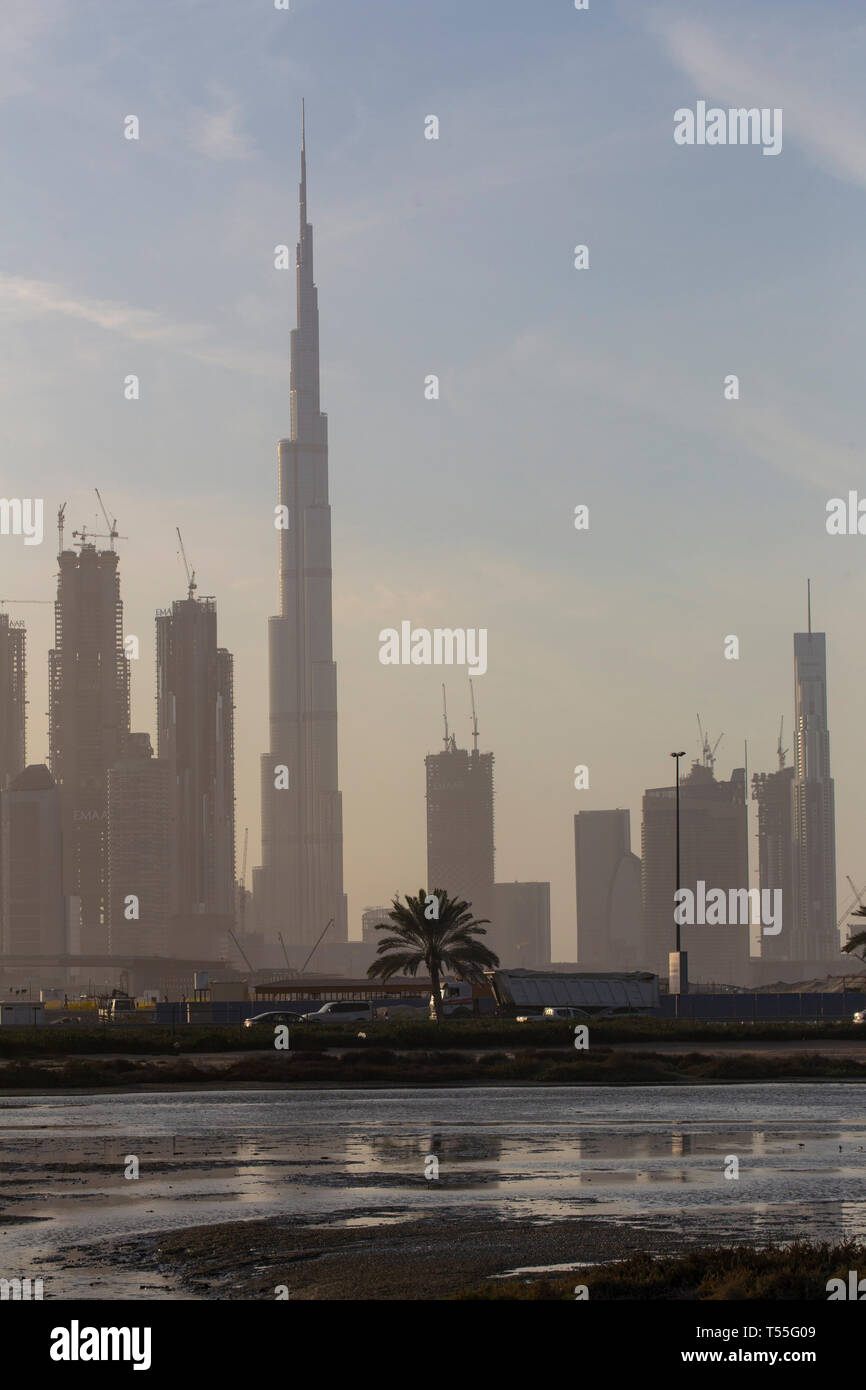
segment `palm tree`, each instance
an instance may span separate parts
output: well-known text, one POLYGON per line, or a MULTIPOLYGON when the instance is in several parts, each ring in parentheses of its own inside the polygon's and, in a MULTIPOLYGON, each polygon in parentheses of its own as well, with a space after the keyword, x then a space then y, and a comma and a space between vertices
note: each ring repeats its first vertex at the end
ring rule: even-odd
MULTIPOLYGON (((862 947, 866 946, 866 931, 861 931, 854 934, 841 949, 844 954, 858 953, 862 947)), ((851 913, 852 916, 857 916, 866 917, 866 906, 861 905, 851 913)), ((858 954, 856 957, 862 961, 865 959, 863 955, 858 954)))
POLYGON ((403 903, 395 896, 389 922, 380 924, 378 930, 391 930, 394 934, 381 939, 377 949, 378 959, 368 967, 368 977, 387 980, 399 972, 415 976, 422 964, 429 970, 436 1023, 441 1021, 442 1002, 440 977, 443 972, 452 971, 466 980, 481 983, 485 968, 495 968, 499 963, 498 957, 475 937, 486 934, 484 925, 489 919, 474 919, 469 902, 451 898, 439 888, 431 895, 421 888, 416 899, 407 894, 403 903), (431 916, 432 897, 438 901, 438 913, 431 916))

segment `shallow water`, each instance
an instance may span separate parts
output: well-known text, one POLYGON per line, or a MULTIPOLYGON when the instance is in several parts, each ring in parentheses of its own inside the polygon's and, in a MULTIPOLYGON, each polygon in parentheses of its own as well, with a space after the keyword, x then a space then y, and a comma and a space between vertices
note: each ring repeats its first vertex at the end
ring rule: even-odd
POLYGON ((78 1266, 68 1247, 193 1224, 281 1215, 327 1224, 368 1227, 433 1212, 540 1221, 585 1216, 696 1233, 710 1240, 866 1237, 866 1090, 854 1083, 725 1086, 283 1091, 0 1097, 0 1277, 43 1277, 46 1297, 164 1298, 172 1291, 158 1276, 78 1266), (431 1155, 439 1161, 439 1183, 425 1178, 431 1155), (133 1155, 138 1160, 139 1178, 123 1177, 133 1155), (738 1160, 739 1178, 725 1178, 731 1157, 738 1160))

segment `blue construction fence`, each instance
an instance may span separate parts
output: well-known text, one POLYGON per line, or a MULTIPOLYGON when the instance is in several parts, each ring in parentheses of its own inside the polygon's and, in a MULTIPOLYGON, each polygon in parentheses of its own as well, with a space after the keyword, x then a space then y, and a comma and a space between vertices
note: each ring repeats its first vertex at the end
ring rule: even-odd
POLYGON ((866 993, 846 993, 700 994, 661 995, 659 1017, 725 1021, 818 1020, 851 1021, 855 1011, 866 1009, 866 993))

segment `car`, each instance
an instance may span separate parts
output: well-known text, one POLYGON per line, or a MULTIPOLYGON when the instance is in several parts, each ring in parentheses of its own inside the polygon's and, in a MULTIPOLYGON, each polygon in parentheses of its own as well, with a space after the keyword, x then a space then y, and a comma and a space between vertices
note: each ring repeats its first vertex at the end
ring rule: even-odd
POLYGON ((374 1007, 371 1001, 363 1001, 340 1000, 327 1002, 319 1010, 304 1014, 305 1021, 321 1023, 370 1022, 374 1020, 374 1007))
POLYGON ((587 1020, 593 1016, 584 1009, 572 1006, 549 1006, 544 1009, 543 1019, 578 1019, 587 1020))
POLYGON ((249 1028, 256 1026, 296 1025, 304 1022, 304 1016, 295 1012, 285 1011, 271 1011, 252 1016, 244 1020, 244 1027, 249 1028))
POLYGON ((63 1025, 78 1025, 81 1021, 80 1017, 76 1015, 64 1014, 64 1015, 48 1020, 52 1026, 63 1025))

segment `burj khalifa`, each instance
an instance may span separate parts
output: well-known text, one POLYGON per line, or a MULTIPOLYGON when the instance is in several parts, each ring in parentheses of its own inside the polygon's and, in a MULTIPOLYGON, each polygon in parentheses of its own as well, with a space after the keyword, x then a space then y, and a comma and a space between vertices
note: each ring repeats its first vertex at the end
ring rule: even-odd
POLYGON ((332 644, 331 515, 328 494, 327 416, 320 410, 318 301, 314 282, 312 226, 308 223, 305 131, 302 117, 301 176, 299 191, 300 230, 296 253, 297 327, 291 331, 291 433, 278 444, 278 507, 275 514, 280 550, 280 614, 269 619, 269 672, 270 748, 261 758, 262 859, 253 876, 256 920, 267 936, 300 945, 313 944, 327 927, 327 941, 344 942, 347 938, 347 910, 343 887, 342 802, 338 779, 337 690, 332 644))

